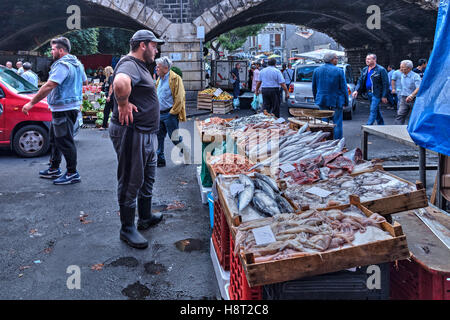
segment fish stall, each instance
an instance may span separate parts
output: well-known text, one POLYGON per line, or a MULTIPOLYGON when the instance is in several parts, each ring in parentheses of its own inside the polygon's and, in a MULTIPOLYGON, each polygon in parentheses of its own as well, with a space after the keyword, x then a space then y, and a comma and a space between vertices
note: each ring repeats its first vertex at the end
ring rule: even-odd
MULTIPOLYGON (((222 261, 237 260, 249 287, 253 288, 321 274, 326 274, 354 267, 385 263, 409 258, 410 254, 405 236, 399 223, 393 221, 390 214, 425 207, 429 204, 423 186, 409 182, 384 171, 380 161, 362 161, 362 151, 358 148, 349 151, 345 145, 345 139, 329 140, 330 132, 310 130, 307 123, 295 129, 283 120, 263 114, 234 119, 210 118, 197 125, 201 137, 219 135, 234 145, 233 152, 224 149, 219 153, 202 155, 213 182, 212 190, 216 207, 220 208, 223 223, 214 224, 213 239, 219 227, 229 232, 230 242, 222 229, 220 239, 220 245, 215 248, 222 261)), ((214 212, 214 219, 219 221, 218 213, 214 212)))

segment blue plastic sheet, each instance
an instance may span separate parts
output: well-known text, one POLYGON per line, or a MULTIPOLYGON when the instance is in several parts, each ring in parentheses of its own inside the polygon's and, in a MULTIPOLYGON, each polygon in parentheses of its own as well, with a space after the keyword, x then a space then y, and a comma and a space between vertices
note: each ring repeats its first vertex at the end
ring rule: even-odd
POLYGON ((408 131, 414 142, 420 146, 433 151, 450 156, 450 27, 449 0, 441 0, 438 15, 433 49, 412 111, 408 127, 408 131))

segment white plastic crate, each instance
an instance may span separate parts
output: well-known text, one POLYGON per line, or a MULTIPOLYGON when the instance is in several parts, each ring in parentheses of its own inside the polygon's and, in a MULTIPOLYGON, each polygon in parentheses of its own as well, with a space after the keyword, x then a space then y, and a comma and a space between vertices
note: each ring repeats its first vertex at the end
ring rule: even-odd
POLYGON ((207 188, 202 186, 201 175, 201 166, 198 166, 197 169, 197 174, 198 184, 199 184, 202 201, 202 204, 208 204, 208 200, 207 197, 208 193, 212 191, 212 188, 207 188))
POLYGON ((220 265, 211 237, 210 242, 210 254, 215 273, 217 282, 219 287, 222 299, 226 300, 230 300, 229 295, 228 289, 230 281, 230 273, 229 271, 225 271, 220 265))

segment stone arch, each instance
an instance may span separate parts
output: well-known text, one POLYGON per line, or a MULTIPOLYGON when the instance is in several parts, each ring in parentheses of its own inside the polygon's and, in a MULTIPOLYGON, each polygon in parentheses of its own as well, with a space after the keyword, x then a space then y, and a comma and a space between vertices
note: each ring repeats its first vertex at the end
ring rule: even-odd
POLYGON ((3 32, 0 36, 0 50, 33 50, 40 46, 54 36, 67 33, 66 21, 69 16, 66 11, 69 5, 78 5, 81 10, 82 29, 94 27, 116 27, 133 30, 144 29, 152 30, 158 36, 163 35, 172 24, 168 19, 156 11, 137 0, 23 0, 19 2, 15 0, 1 0, 0 5, 0 12, 13 12, 15 20, 5 18, 0 20, 0 28, 3 32))

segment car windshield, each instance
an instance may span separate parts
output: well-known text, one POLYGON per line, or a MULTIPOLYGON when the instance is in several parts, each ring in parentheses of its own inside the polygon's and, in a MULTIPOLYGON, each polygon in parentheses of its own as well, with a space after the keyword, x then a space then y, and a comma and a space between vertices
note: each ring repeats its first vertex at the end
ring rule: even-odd
POLYGON ((13 91, 20 94, 23 93, 34 93, 38 91, 38 88, 24 79, 13 71, 6 69, 1 68, 0 71, 0 81, 13 91))
POLYGON ((304 66, 306 67, 301 67, 297 68, 296 75, 296 82, 312 82, 313 73, 316 68, 318 68, 318 66, 304 66))

